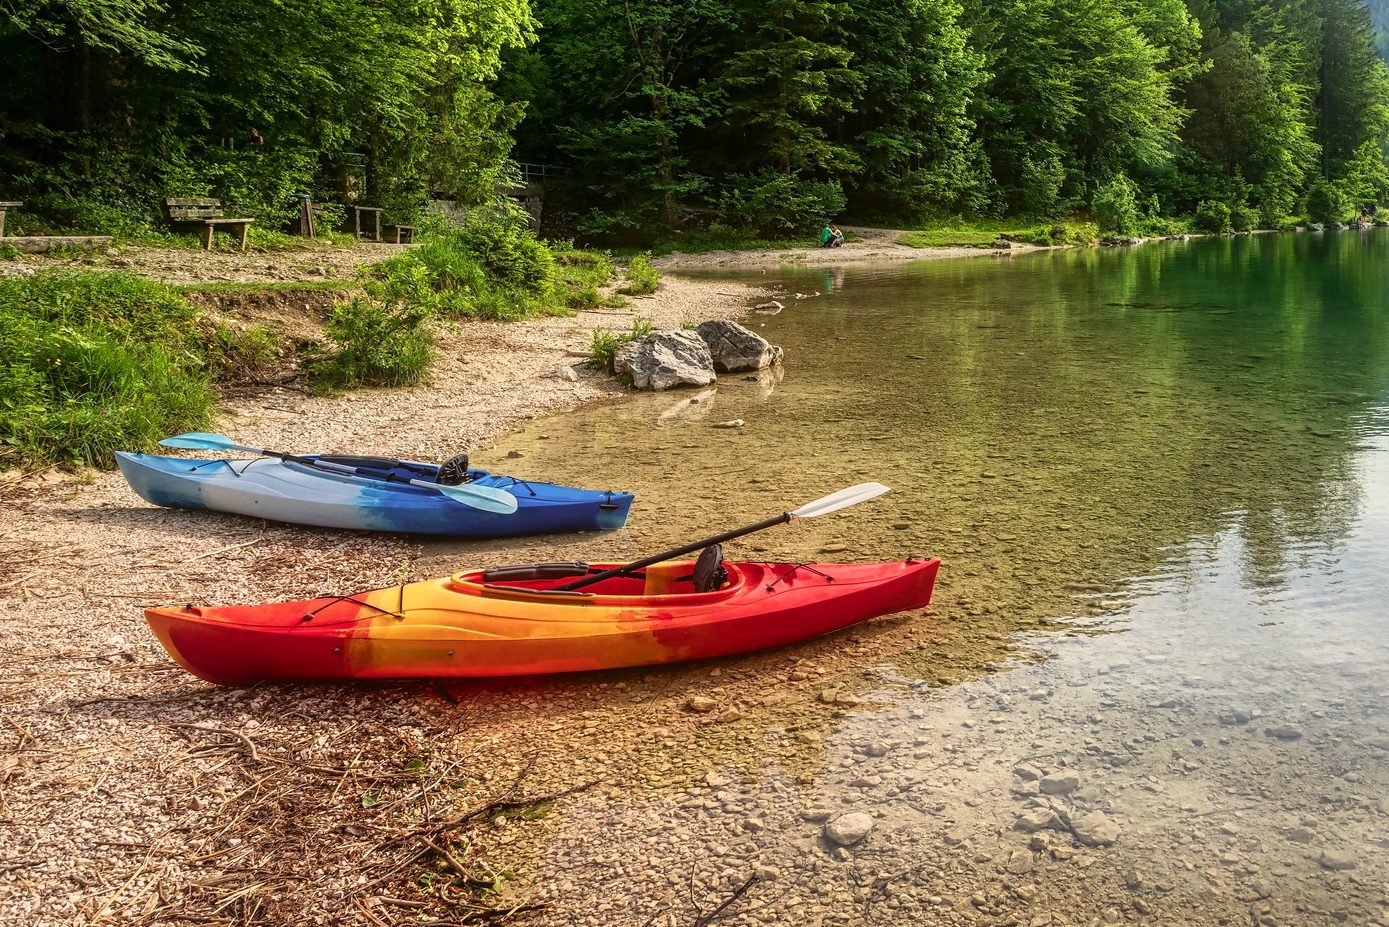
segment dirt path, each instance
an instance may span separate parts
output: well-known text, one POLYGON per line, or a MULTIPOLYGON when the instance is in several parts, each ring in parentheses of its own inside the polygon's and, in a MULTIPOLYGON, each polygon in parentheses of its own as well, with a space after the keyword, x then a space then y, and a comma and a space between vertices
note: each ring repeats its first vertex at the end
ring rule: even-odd
POLYGON ((222 283, 254 283, 271 284, 299 281, 311 284, 329 280, 354 279, 360 266, 368 265, 400 253, 400 246, 361 242, 353 245, 326 245, 307 243, 299 250, 270 252, 205 251, 185 248, 160 248, 132 245, 40 255, 22 255, 12 260, 0 261, 0 274, 31 273, 39 269, 54 268, 124 270, 171 284, 222 283))

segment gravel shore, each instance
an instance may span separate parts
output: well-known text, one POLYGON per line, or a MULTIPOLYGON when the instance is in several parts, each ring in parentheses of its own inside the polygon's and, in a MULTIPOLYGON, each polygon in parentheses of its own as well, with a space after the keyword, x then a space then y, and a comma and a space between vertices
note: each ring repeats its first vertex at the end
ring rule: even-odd
MULTIPOLYGON (((496 798, 529 762, 540 692, 554 690, 543 715, 550 719, 601 702, 606 693, 590 685, 558 684, 533 690, 522 703, 467 710, 459 703, 496 700, 507 687, 464 688, 461 694, 428 685, 217 690, 177 669, 144 626, 140 608, 158 603, 258 602, 380 587, 413 575, 421 547, 410 539, 337 533, 147 506, 112 472, 5 474, 0 523, 0 596, 9 617, 0 627, 0 730, 0 924, 372 922, 358 908, 372 879, 415 879, 419 865, 392 866, 421 852, 446 860, 398 825, 496 798)), ((442 458, 468 448, 479 465, 524 472, 486 458, 491 438, 528 419, 620 395, 620 388, 580 364, 594 328, 625 330, 639 314, 664 327, 741 313, 759 294, 753 288, 669 279, 658 294, 625 308, 522 323, 466 323, 441 329, 441 356, 428 385, 406 391, 367 390, 331 398, 283 388, 229 399, 218 427, 260 447, 442 458)), ((363 246, 283 256, 236 256, 141 249, 16 263, 20 272, 62 265, 117 267, 173 282, 294 280, 343 275, 389 250, 363 246)))

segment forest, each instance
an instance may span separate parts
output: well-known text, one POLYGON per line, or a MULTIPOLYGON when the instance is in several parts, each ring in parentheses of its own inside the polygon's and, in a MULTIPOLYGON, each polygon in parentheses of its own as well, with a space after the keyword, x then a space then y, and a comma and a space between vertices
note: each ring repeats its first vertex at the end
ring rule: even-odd
POLYGON ((944 217, 1086 217, 1113 234, 1282 227, 1296 220, 1343 221, 1388 199, 1389 78, 1376 48, 1382 5, 1355 0, 438 0, 278 0, 0 0, 0 55, 8 74, 0 90, 0 199, 21 199, 30 226, 131 235, 154 225, 160 196, 211 195, 265 220, 285 219, 297 192, 336 202, 352 196, 386 208, 389 221, 410 221, 434 198, 484 204, 515 183, 516 162, 541 163, 556 176, 547 193, 547 235, 637 246, 699 229, 776 238, 804 236, 828 218, 916 227, 944 217))

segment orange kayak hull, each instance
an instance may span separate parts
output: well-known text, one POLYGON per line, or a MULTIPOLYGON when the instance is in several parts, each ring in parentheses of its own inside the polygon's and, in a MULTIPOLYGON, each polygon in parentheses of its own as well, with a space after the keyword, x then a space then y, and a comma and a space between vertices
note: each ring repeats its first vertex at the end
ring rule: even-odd
POLYGON ((812 638, 882 615, 925 607, 930 601, 939 564, 936 558, 869 564, 809 564, 725 563, 730 578, 715 592, 694 592, 688 563, 661 564, 637 576, 605 580, 579 593, 546 592, 574 577, 490 580, 483 570, 347 596, 256 606, 155 608, 145 611, 150 627, 173 658, 190 672, 213 683, 237 685, 266 680, 332 680, 423 677, 449 678, 536 675, 608 669, 710 658, 776 647, 812 638))

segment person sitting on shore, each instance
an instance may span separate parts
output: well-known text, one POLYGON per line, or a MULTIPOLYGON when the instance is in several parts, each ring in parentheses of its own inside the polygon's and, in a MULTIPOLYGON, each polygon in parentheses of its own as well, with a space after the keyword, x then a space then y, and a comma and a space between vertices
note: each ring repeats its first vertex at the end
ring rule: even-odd
POLYGON ((831 247, 831 243, 833 236, 833 231, 831 225, 826 224, 821 230, 819 236, 820 247, 831 247))
POLYGON ((837 248, 843 245, 845 238, 843 231, 838 228, 836 224, 830 223, 831 236, 827 247, 837 248))

